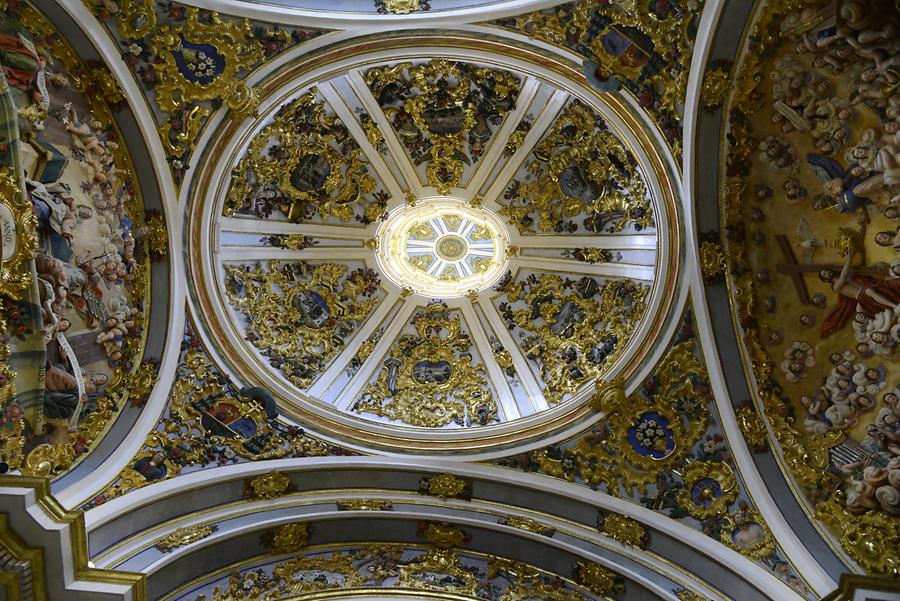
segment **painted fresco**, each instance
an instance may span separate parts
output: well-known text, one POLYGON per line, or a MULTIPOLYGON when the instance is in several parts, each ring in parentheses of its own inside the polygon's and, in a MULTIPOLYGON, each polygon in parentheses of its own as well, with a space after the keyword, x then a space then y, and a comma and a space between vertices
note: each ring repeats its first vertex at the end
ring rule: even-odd
POLYGON ((760 17, 742 65, 730 113, 729 152, 726 169, 727 237, 735 295, 762 401, 787 462, 817 516, 830 525, 850 555, 870 572, 899 572, 896 550, 900 544, 900 367, 900 228, 900 37, 900 17, 893 3, 871 0, 814 3, 800 11, 771 10, 760 17))
MULTIPOLYGON (((17 111, 18 141, 13 123, 8 122, 0 162, 15 178, 35 217, 37 241, 33 264, 34 282, 23 294, 3 298, 11 366, 16 375, 2 397, 6 433, 24 437, 24 456, 6 459, 13 469, 44 475, 63 470, 88 449, 129 397, 123 392, 126 375, 139 368, 142 353, 149 261, 146 242, 150 231, 131 173, 130 162, 103 95, 84 95, 86 89, 95 90, 103 69, 82 64, 40 13, 27 4, 15 2, 0 17, 0 57, 11 101, 17 111)), ((142 399, 132 393, 132 403, 142 399)))

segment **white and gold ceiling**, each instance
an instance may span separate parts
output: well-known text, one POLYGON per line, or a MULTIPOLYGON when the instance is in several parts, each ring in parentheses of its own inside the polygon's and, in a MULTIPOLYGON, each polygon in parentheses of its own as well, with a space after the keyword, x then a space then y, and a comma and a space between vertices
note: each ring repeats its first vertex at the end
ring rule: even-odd
POLYGON ((813 600, 867 585, 897 592, 896 581, 839 580, 841 574, 900 575, 900 407, 897 403, 897 146, 900 10, 888 0, 798 2, 534 0, 269 0, 13 0, 1 4, 0 184, 3 237, 0 337, 0 486, 1 585, 9 598, 178 600, 310 599, 587 600, 618 599, 813 600))

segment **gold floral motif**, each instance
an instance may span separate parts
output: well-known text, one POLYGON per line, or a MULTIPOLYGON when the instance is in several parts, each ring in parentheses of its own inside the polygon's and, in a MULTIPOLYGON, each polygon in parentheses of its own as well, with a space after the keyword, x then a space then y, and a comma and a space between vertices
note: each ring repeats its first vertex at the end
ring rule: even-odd
POLYGON ((263 544, 269 548, 272 554, 278 555, 297 552, 306 545, 309 535, 307 524, 298 523, 282 525, 273 531, 266 533, 263 537, 263 544))
POLYGON ((227 294, 231 303, 248 321, 248 338, 297 388, 304 388, 312 382, 324 366, 345 344, 338 330, 351 330, 367 316, 380 300, 377 275, 371 269, 358 269, 351 272, 346 265, 331 263, 311 265, 301 261, 288 263, 271 260, 264 265, 258 264, 252 268, 246 265, 225 265, 227 294))
POLYGON ((699 461, 690 463, 680 472, 686 485, 678 492, 678 501, 680 506, 684 508, 693 516, 699 519, 703 519, 727 513, 729 507, 736 499, 738 491, 736 479, 732 470, 728 465, 722 462, 707 462, 699 461))
MULTIPOLYGON (((496 118, 501 117, 508 111, 504 101, 514 98, 519 86, 519 79, 507 72, 483 67, 471 67, 443 60, 434 60, 418 65, 408 62, 389 67, 369 69, 364 76, 376 97, 382 98, 381 90, 390 85, 400 85, 408 94, 402 102, 402 111, 410 116, 417 131, 403 126, 399 132, 402 138, 427 138, 430 144, 428 163, 426 170, 428 181, 441 194, 446 194, 461 181, 465 165, 460 157, 466 154, 465 149, 469 135, 478 124, 479 119, 486 120, 486 116, 479 114, 479 100, 487 88, 501 101, 488 103, 496 118), (443 105, 442 114, 434 114, 435 108, 443 105)), ((400 111, 400 107, 384 106, 384 110, 390 119, 400 111)))
POLYGON ((163 60, 155 66, 160 78, 155 90, 155 98, 161 109, 167 112, 173 112, 183 104, 205 100, 223 100, 229 108, 245 116, 255 112, 258 101, 256 94, 240 80, 239 74, 263 59, 263 50, 260 43, 253 39, 250 22, 245 19, 239 22, 222 20, 217 12, 208 11, 209 20, 200 21, 198 9, 191 7, 186 10, 186 20, 177 26, 163 24, 157 27, 152 39, 158 56, 163 60), (215 57, 206 56, 203 52, 189 45, 210 45, 220 55, 223 64, 220 71, 216 72, 215 57), (183 69, 190 69, 190 78, 184 74, 183 69))
POLYGON ((723 518, 723 522, 720 532, 720 538, 721 542, 751 559, 760 560, 771 555, 775 548, 775 541, 758 510, 748 510, 727 514, 723 518))
POLYGON ((0 257, 0 295, 16 299, 32 282, 32 273, 26 266, 33 257, 37 242, 37 220, 30 203, 23 195, 14 172, 11 168, 3 167, 0 171, 0 242, 2 246, 0 257))
POLYGON ((431 305, 417 311, 411 321, 416 333, 405 333, 398 337, 375 380, 366 386, 361 397, 351 408, 358 413, 370 413, 422 427, 439 427, 454 423, 461 426, 484 425, 496 420, 498 410, 491 390, 485 378, 485 367, 480 364, 473 364, 471 354, 466 352, 472 345, 471 339, 463 331, 459 315, 451 312, 442 305, 431 305))
POLYGON ((449 498, 466 499, 470 498, 472 485, 470 481, 463 479, 451 474, 439 474, 429 477, 423 478, 420 482, 419 493, 434 496, 446 499, 449 498))
POLYGON ((705 74, 701 89, 701 102, 705 108, 711 110, 720 107, 723 103, 731 87, 730 74, 730 70, 720 67, 708 70, 705 74))
POLYGON ((289 492, 293 486, 291 480, 285 475, 279 472, 271 472, 255 477, 249 484, 250 498, 271 500, 283 496, 289 492))
POLYGON ((104 66, 94 66, 90 71, 91 84, 104 99, 107 103, 115 104, 125 101, 125 96, 121 88, 119 82, 108 68, 104 66))
POLYGON ((711 282, 718 280, 724 275, 726 268, 726 258, 724 249, 721 244, 716 242, 705 241, 700 244, 700 267, 705 280, 711 282))
POLYGON ((598 518, 598 531, 602 534, 620 542, 626 545, 642 549, 646 547, 649 535, 643 525, 635 519, 619 514, 601 512, 598 518))
POLYGON ((639 229, 653 225, 650 198, 635 159, 610 130, 597 124, 598 119, 589 108, 579 102, 572 102, 555 122, 549 133, 534 149, 527 170, 535 179, 514 186, 515 193, 498 199, 501 206, 500 213, 508 217, 522 234, 558 231, 560 224, 580 217, 602 216, 614 231, 620 231, 630 222, 639 229), (565 182, 578 182, 570 186, 565 182))
POLYGON ((766 448, 768 440, 768 433, 764 423, 760 415, 752 405, 742 405, 736 409, 736 416, 739 427, 746 441, 754 451, 761 451, 766 448))
POLYGON ((576 581, 597 595, 604 596, 624 592, 624 583, 621 576, 609 569, 597 563, 588 563, 580 562, 575 566, 574 573, 576 581))
POLYGON ((167 553, 179 547, 186 546, 206 538, 218 530, 218 525, 198 525, 187 527, 179 528, 157 541, 153 546, 164 553, 167 553))
POLYGON ((389 501, 374 499, 348 499, 335 502, 339 511, 393 511, 393 503, 389 501))

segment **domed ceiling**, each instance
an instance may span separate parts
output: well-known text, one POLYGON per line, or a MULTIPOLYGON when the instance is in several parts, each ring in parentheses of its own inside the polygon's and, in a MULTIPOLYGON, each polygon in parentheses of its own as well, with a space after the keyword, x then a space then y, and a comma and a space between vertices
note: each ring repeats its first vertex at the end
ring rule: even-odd
POLYGON ((751 3, 728 0, 503 0, 270 0, 115 1, 14 0, 0 8, 0 598, 112 600, 403 599, 550 601, 626 599, 784 601, 848 598, 861 586, 896 592, 899 560, 896 290, 898 8, 888 0, 751 3))
POLYGON ((232 153, 229 183, 211 191, 216 207, 204 214, 202 229, 216 242, 199 251, 198 274, 217 274, 216 282, 203 283, 217 322, 209 325, 233 351, 228 357, 262 386, 283 395, 287 407, 343 414, 331 419, 384 433, 401 428, 408 439, 435 440, 411 428, 443 429, 448 443, 477 438, 493 428, 511 434, 522 419, 528 429, 585 401, 596 381, 622 374, 630 360, 647 351, 640 334, 652 327, 662 292, 652 284, 667 271, 657 265, 659 220, 668 219, 646 180, 655 173, 640 161, 620 132, 622 119, 583 88, 579 99, 567 81, 496 66, 496 55, 479 60, 418 59, 364 64, 273 100, 232 153))

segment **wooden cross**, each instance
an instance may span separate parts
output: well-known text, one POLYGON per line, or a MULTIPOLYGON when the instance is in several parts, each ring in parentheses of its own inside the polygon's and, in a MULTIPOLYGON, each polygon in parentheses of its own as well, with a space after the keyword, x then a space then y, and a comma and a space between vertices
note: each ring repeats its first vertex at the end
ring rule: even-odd
MULTIPOLYGON (((774 235, 775 239, 781 252, 784 262, 776 265, 776 270, 780 273, 790 276, 799 299, 804 304, 812 304, 810 296, 803 276, 808 273, 818 273, 823 270, 828 270, 839 272, 843 269, 843 265, 833 264, 816 264, 802 265, 797 260, 787 236, 783 235, 774 235)), ((884 268, 876 267, 859 267, 851 270, 851 273, 876 276, 884 276, 886 272, 884 268)))

